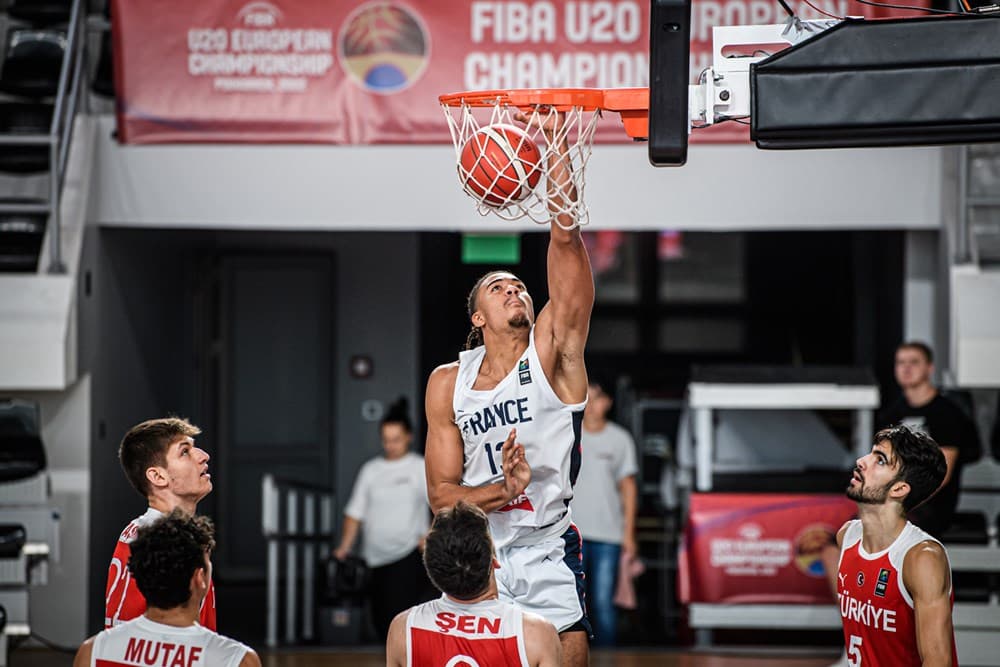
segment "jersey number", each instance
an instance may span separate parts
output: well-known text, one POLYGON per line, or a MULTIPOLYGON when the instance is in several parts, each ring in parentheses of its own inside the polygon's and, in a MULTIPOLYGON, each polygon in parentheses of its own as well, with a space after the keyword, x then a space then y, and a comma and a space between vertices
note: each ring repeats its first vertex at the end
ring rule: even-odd
POLYGON ((504 443, 500 442, 495 444, 488 443, 484 443, 484 447, 486 451, 491 471, 494 476, 500 474, 498 467, 494 458, 494 451, 499 455, 504 443))
POLYGON ((860 667, 862 662, 862 657, 860 648, 862 644, 862 638, 853 634, 850 638, 850 643, 848 649, 848 664, 852 667, 860 667))

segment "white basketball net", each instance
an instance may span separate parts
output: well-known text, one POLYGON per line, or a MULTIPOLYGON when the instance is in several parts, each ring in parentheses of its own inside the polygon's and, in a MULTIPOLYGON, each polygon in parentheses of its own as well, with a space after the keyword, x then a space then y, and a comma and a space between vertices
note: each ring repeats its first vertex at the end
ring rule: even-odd
MULTIPOLYGON (((488 123, 480 124, 474 112, 478 107, 463 103, 453 106, 442 104, 455 146, 457 168, 464 191, 475 200, 478 212, 484 216, 491 213, 505 220, 514 220, 526 217, 539 224, 548 224, 552 222, 565 229, 572 229, 588 223, 589 215, 584 199, 585 169, 591 155, 591 150, 600 110, 586 111, 577 106, 564 112, 564 121, 553 137, 553 143, 557 145, 562 138, 566 140, 571 168, 571 178, 560 186, 553 180, 550 193, 550 168, 556 164, 550 165, 550 157, 558 157, 541 128, 547 119, 560 113, 550 106, 539 106, 530 111, 499 103, 490 106, 488 123), (506 196, 500 204, 487 201, 487 197, 498 199, 496 191, 484 187, 485 194, 478 194, 465 186, 472 174, 462 165, 461 154, 466 142, 482 127, 498 124, 513 125, 520 128, 537 144, 541 154, 539 165, 542 176, 534 189, 525 198, 506 196), (527 125, 515 120, 515 114, 521 112, 529 119, 527 125), (574 220, 573 224, 565 225, 558 221, 561 214, 574 220)), ((486 116, 485 110, 480 110, 480 116, 486 116)))

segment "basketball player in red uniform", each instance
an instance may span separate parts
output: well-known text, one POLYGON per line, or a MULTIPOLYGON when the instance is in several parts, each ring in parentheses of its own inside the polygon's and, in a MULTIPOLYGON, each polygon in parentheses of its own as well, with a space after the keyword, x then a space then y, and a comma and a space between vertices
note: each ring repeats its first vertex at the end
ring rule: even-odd
POLYGON ((937 491, 946 473, 946 462, 939 446, 929 437, 900 425, 877 432, 871 452, 858 460, 846 495, 857 502, 859 519, 848 521, 836 535, 841 549, 838 571, 838 596, 843 625, 848 664, 854 667, 891 665, 895 667, 957 665, 952 616, 953 598, 948 554, 941 543, 905 519, 907 513, 937 491))
POLYGON ((132 542, 131 569, 132 577, 148 604, 143 615, 101 632, 85 641, 79 649, 73 663, 74 667, 128 667, 134 665, 200 667, 261 667, 261 661, 253 649, 197 624, 202 603, 211 585, 211 551, 214 545, 212 524, 206 517, 195 517, 180 509, 138 530, 132 542))
POLYGON ((485 274, 474 286, 467 305, 473 329, 459 361, 437 367, 428 380, 426 396, 428 427, 425 455, 429 501, 434 512, 451 506, 461 499, 474 504, 488 514, 498 560, 502 567, 497 576, 500 597, 550 620, 560 632, 566 666, 583 666, 589 663, 588 637, 591 630, 584 603, 581 537, 571 521, 569 504, 580 459, 580 431, 588 386, 584 355, 595 291, 590 261, 576 222, 560 203, 575 200, 578 194, 572 186, 572 166, 566 141, 557 139, 561 115, 551 114, 541 126, 551 147, 547 184, 553 214, 547 256, 549 301, 537 314, 525 284, 506 270, 485 274))
MULTIPOLYGON (((141 616, 146 608, 146 602, 129 570, 130 546, 137 530, 154 522, 178 508, 191 515, 195 514, 198 502, 212 490, 211 476, 208 472, 209 454, 196 446, 193 438, 201 433, 198 427, 181 418, 166 418, 146 421, 133 427, 124 437, 119 448, 119 458, 125 474, 134 489, 148 501, 148 511, 132 521, 121 533, 110 564, 106 588, 105 628, 141 616)), ((216 630, 215 591, 211 579, 200 617, 201 625, 211 630, 216 630)))
POLYGON ((494 570, 499 566, 495 557, 487 516, 477 507, 459 500, 455 506, 438 513, 426 538, 424 561, 429 578, 443 593, 441 598, 414 607, 397 615, 391 624, 387 642, 387 667, 408 667, 412 665, 427 665, 461 667, 560 667, 561 645, 554 626, 541 617, 499 600, 494 570))

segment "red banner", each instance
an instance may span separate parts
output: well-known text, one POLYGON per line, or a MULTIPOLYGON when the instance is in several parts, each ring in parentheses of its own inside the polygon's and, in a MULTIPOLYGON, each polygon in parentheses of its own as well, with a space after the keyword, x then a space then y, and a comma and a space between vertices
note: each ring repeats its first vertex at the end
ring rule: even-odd
POLYGON ((678 580, 679 596, 682 602, 725 603, 762 603, 833 604, 832 593, 825 578, 820 555, 822 548, 843 524, 856 515, 856 504, 842 495, 815 495, 695 493, 691 495, 690 509, 681 552, 678 580))
MULTIPOLYGON (((446 92, 500 88, 579 87, 643 87, 648 85, 649 0, 551 0, 531 1, 353 0, 112 0, 119 140, 128 143, 194 142, 433 143, 447 143, 452 139, 436 98, 446 92)), ((770 0, 695 0, 692 15, 691 80, 711 61, 711 28, 716 25, 783 22, 784 10, 770 0)), ((889 13, 843 0, 814 0, 813 5, 832 14, 885 15, 889 13)), ((718 141, 746 140, 746 127, 729 123, 692 137, 718 141)), ((601 140, 628 141, 614 113, 599 133, 601 140)), ((793 7, 804 20, 822 16, 811 5, 792 0, 793 7)))

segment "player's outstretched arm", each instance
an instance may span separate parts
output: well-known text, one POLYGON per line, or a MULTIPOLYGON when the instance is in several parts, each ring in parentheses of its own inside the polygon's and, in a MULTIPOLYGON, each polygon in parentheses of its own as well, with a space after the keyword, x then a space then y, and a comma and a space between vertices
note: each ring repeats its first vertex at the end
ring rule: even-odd
POLYGON ((93 636, 84 641, 79 648, 74 658, 73 667, 90 667, 92 660, 92 654, 94 638, 93 636))
POLYGON ((406 667, 407 662, 406 649, 406 626, 407 620, 410 610, 408 609, 397 614, 391 623, 387 636, 386 647, 386 667, 406 667))
POLYGON ((566 402, 579 402, 585 398, 587 382, 583 356, 595 297, 594 283, 590 261, 579 228, 565 229, 576 222, 570 215, 555 213, 577 199, 578 194, 573 186, 571 157, 565 135, 558 130, 564 121, 563 114, 548 114, 541 127, 549 143, 548 192, 553 219, 547 257, 548 302, 538 315, 535 338, 548 377, 559 397, 566 402))
POLYGON ((439 367, 431 374, 426 391, 425 406, 428 423, 428 433, 425 451, 425 467, 427 482, 428 500, 433 512, 452 506, 460 500, 475 504, 485 512, 491 512, 507 504, 522 493, 530 481, 531 473, 524 455, 524 447, 515 442, 516 430, 511 431, 501 450, 503 480, 478 487, 463 486, 461 482, 464 464, 464 447, 460 432, 453 419, 452 399, 458 368, 456 363, 439 367))
POLYGON ((523 617, 523 625, 526 653, 531 667, 560 667, 562 659, 562 650, 559 636, 554 626, 542 617, 532 613, 524 612, 523 617))
POLYGON ((903 566, 904 583, 912 598, 915 618, 917 646, 924 667, 950 667, 952 663, 952 644, 953 630, 951 596, 951 574, 944 548, 936 542, 928 541, 914 546, 906 555, 903 566))

